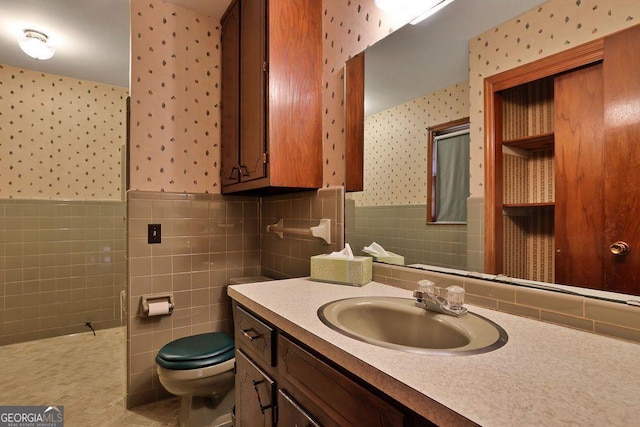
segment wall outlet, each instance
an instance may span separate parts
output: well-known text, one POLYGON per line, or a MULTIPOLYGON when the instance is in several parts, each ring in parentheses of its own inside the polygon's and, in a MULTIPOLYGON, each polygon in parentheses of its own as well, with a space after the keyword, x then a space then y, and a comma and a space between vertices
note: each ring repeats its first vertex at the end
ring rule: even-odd
POLYGON ((161 242, 161 224, 148 224, 148 244, 160 244, 161 242))

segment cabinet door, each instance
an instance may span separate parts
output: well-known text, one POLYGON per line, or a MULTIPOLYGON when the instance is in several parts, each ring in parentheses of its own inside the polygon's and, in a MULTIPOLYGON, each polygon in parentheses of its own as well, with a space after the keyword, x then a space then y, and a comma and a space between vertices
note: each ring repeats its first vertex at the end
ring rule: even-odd
POLYGON ((240 172, 239 167, 239 102, 240 44, 240 3, 235 3, 233 7, 228 13, 222 23, 222 50, 221 111, 222 116, 221 123, 221 182, 223 187, 238 182, 240 172))
POLYGON ((265 125, 266 115, 265 107, 266 101, 266 0, 241 0, 241 25, 240 50, 241 54, 240 79, 240 160, 241 182, 262 178, 266 176, 265 154, 266 150, 266 129, 265 125))
POLYGON ((605 233, 605 289, 625 293, 637 295, 640 291, 640 186, 637 181, 640 174, 640 115, 639 111, 640 99, 640 27, 636 26, 629 29, 605 38, 603 71, 604 77, 604 123, 605 201, 604 205, 606 222, 605 233), (627 255, 613 255, 608 246, 618 241, 625 241, 631 249, 627 255))
POLYGON ((604 262, 603 235, 604 224, 603 193, 604 170, 603 129, 603 93, 602 64, 596 64, 556 77, 554 98, 555 110, 555 177, 556 181, 555 196, 555 282, 585 287, 601 288, 603 280, 604 262))
POLYGON ((236 426, 241 427, 265 427, 274 425, 273 418, 275 400, 275 382, 269 377, 240 350, 236 350, 236 374, 235 378, 236 398, 236 426))
POLYGON ((277 364, 280 386, 286 389, 293 397, 316 417, 319 423, 326 426, 382 427, 404 427, 404 414, 396 408, 338 371, 289 339, 278 335, 278 359, 277 364))
POLYGON ((281 388, 278 392, 278 426, 285 427, 320 427, 320 424, 313 420, 311 416, 283 390, 281 388))

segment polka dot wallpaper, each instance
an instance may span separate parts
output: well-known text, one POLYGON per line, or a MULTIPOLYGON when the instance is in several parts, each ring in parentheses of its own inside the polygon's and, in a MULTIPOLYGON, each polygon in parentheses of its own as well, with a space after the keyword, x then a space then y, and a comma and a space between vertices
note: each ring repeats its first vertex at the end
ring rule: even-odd
POLYGON ((0 65, 0 170, 0 198, 75 200, 122 200, 122 155, 126 139, 126 105, 127 89, 119 87, 4 65, 0 65))
POLYGON ((219 17, 210 17, 158 0, 131 0, 131 37, 132 47, 131 70, 131 138, 130 171, 131 190, 203 193, 220 193, 219 176, 220 150, 220 63, 221 59, 219 17))
POLYGON ((375 7, 373 0, 323 0, 324 11, 323 22, 324 43, 323 48, 324 61, 323 78, 323 157, 324 177, 325 185, 344 185, 345 175, 344 90, 344 64, 349 58, 370 46, 406 23, 394 19, 375 7))
POLYGON ((484 101, 483 84, 484 78, 581 44, 635 24, 640 24, 640 2, 636 0, 551 0, 538 7, 506 22, 495 28, 480 35, 469 42, 471 129, 471 196, 484 196, 484 153, 483 149, 484 137, 483 121, 484 115, 484 101))
MULTIPOLYGON (((219 17, 207 17, 158 0, 132 0, 132 108, 131 181, 133 189, 153 191, 204 192, 219 193, 220 93, 220 38, 219 17)), ((471 177, 471 195, 483 197, 483 103, 482 84, 485 77, 526 63, 637 23, 640 3, 636 0, 550 0, 540 6, 485 33, 470 41, 470 113, 472 126, 471 177)), ((387 15, 374 6, 374 0, 323 0, 323 170, 325 186, 343 185, 345 176, 344 105, 344 62, 403 25, 408 21, 387 15)))
POLYGON ((463 82, 370 116, 365 121, 365 180, 364 191, 352 193, 350 197, 355 200, 356 206, 370 206, 426 204, 427 166, 427 128, 435 125, 469 116, 469 103, 468 82, 463 82))
MULTIPOLYGON (((640 3, 636 0, 551 0, 470 40, 470 76, 471 164, 471 195, 477 197, 484 197, 484 178, 483 81, 485 77, 504 71, 594 39, 624 28, 640 23, 640 3)), ((376 8, 372 0, 324 0, 325 10, 324 22, 325 92, 323 101, 324 123, 324 174, 327 185, 342 185, 344 181, 344 162, 343 67, 346 60, 403 25, 403 21, 396 21, 376 8)))

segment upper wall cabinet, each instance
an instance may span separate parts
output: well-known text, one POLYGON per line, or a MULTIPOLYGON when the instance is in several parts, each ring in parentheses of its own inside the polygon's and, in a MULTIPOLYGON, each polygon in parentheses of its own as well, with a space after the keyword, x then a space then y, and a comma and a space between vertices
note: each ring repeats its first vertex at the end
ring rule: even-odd
POLYGON ((640 25, 507 72, 487 78, 485 82, 486 148, 485 272, 541 281, 575 285, 633 294, 640 292, 640 186, 635 178, 640 170, 640 109, 640 25))
POLYGON ((322 60, 322 29, 321 2, 304 0, 236 0, 222 18, 222 140, 221 173, 223 193, 281 191, 292 189, 314 189, 322 187, 322 114, 321 110, 322 60))

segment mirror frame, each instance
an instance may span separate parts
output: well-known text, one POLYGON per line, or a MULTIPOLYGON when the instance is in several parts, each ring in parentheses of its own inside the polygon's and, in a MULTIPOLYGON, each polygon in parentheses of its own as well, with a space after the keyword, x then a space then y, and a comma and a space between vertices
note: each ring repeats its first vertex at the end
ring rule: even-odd
POLYGON ((345 192, 364 191, 364 161, 365 117, 364 107, 365 97, 365 50, 347 60, 345 67, 345 139, 345 192))

